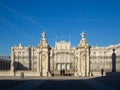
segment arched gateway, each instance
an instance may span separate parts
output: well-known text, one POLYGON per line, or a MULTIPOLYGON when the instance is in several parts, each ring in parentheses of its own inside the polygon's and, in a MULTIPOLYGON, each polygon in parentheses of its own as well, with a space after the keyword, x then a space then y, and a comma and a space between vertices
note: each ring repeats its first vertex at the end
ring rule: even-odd
POLYGON ((87 43, 85 36, 85 33, 84 32, 81 34, 82 38, 80 42, 80 43, 77 48, 72 48, 70 42, 66 42, 63 40, 59 42, 57 42, 55 43, 55 47, 51 49, 50 54, 50 69, 53 75, 61 75, 61 73, 65 75, 83 76, 89 76, 90 74, 90 67, 89 65, 90 61, 89 63, 90 59, 89 61, 90 57, 89 59, 90 54, 89 56, 90 52, 89 54, 90 47, 87 43))
POLYGON ((87 43, 84 32, 81 34, 82 38, 79 44, 76 48, 71 47, 71 46, 70 42, 65 42, 67 41, 62 40, 59 42, 55 42, 55 47, 51 48, 47 42, 46 38, 46 34, 44 31, 42 34, 42 39, 41 37, 40 44, 36 47, 24 47, 20 44, 17 48, 16 46, 12 47, 11 56, 12 61, 11 66, 11 70, 16 71, 19 66, 19 70, 21 69, 23 70, 25 66, 26 69, 36 71, 37 75, 40 76, 44 76, 55 75, 53 76, 61 75, 65 75, 84 76, 89 76, 90 71, 90 67, 89 63, 90 59, 89 57, 90 57, 89 53, 90 47, 87 43), (14 63, 20 63, 16 66, 14 66, 13 62, 14 63), (21 64, 21 66, 18 65, 21 64))
POLYGON ((53 74, 54 75, 61 75, 61 73, 65 75, 74 75, 75 67, 75 60, 77 60, 77 57, 75 57, 75 48, 71 48, 70 46, 70 42, 66 42, 63 40, 59 42, 57 42, 55 43, 55 47, 51 49, 50 58, 50 67, 53 74))

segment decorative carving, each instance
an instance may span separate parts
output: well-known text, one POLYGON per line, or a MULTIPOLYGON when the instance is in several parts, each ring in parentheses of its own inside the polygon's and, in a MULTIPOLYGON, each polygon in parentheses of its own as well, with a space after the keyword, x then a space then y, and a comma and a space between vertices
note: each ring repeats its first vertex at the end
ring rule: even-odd
POLYGON ((42 39, 45 40, 46 34, 44 31, 42 34, 42 39))
POLYGON ((83 31, 81 34, 82 39, 85 39, 85 33, 83 31))

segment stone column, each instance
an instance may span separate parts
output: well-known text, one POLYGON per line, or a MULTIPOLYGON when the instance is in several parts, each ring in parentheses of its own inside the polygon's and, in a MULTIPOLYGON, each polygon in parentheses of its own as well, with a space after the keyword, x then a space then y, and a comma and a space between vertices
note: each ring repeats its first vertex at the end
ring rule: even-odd
POLYGON ((40 76, 40 53, 38 51, 37 60, 37 75, 40 76))
POLYGON ((81 76, 85 76, 86 72, 86 59, 85 61, 86 58, 84 53, 82 53, 81 56, 81 76))
POLYGON ((80 76, 80 52, 78 50, 77 54, 78 52, 77 58, 75 62, 75 71, 74 76, 80 76))
POLYGON ((75 65, 74 70, 75 68, 74 76, 78 76, 78 67, 77 69, 78 65, 78 59, 76 57, 75 61, 75 65))
POLYGON ((87 48, 86 56, 86 60, 87 64, 86 62, 87 67, 87 71, 86 74, 87 72, 87 76, 90 76, 90 58, 89 51, 90 53, 89 48, 87 48))

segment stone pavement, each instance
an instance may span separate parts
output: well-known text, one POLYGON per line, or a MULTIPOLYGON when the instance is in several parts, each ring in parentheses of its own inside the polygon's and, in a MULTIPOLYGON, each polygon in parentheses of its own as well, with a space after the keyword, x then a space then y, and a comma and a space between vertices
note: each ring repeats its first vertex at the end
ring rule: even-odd
MULTIPOLYGON (((91 77, 93 78, 89 77, 38 77, 32 78, 28 77, 24 79, 22 79, 20 80, 24 80, 27 82, 20 84, 19 84, 15 86, 8 89, 6 90, 25 90, 29 89, 27 90, 32 90, 37 87, 44 86, 42 85, 46 86, 47 89, 47 84, 48 86, 47 82, 52 83, 56 83, 56 84, 51 84, 53 85, 57 85, 57 83, 58 82, 61 80, 63 81, 59 84, 62 84, 64 81, 65 85, 73 86, 71 89, 71 90, 75 90, 74 89, 76 86, 77 83, 77 87, 80 87, 80 83, 79 85, 80 82, 81 84, 84 83, 84 87, 88 86, 87 85, 91 87, 95 90, 108 90, 106 89, 113 90, 118 90, 118 89, 114 87, 114 88, 111 86, 105 83, 103 83, 95 79, 97 77, 91 77), (77 81, 78 82, 74 84, 76 85, 71 85, 75 82, 77 81), (70 80, 73 80, 73 83, 70 82, 70 80), (66 82, 70 84, 67 84, 66 85, 65 81, 68 81, 66 82), (51 81, 55 81, 56 82, 51 82, 51 81)), ((19 81, 20 79, 21 78, 17 78, 19 81)), ((10 78, 5 78, 8 79, 10 78)), ((7 89, 2 89, 5 90, 7 89)), ((67 86, 63 86, 65 87, 67 86)), ((44 89, 43 87, 42 89, 44 89)))
POLYGON ((45 82, 45 80, 31 80, 33 81, 29 81, 27 82, 12 88, 6 89, 9 90, 32 90, 39 85, 45 82))
POLYGON ((119 90, 117 89, 112 87, 107 85, 108 84, 105 84, 93 79, 89 79, 91 80, 83 80, 85 83, 92 87, 96 90, 108 90, 106 89, 111 90, 119 90))

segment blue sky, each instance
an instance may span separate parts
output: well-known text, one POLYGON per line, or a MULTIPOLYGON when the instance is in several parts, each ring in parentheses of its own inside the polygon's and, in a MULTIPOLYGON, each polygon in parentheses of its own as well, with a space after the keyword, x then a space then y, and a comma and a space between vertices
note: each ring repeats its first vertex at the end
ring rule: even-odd
POLYGON ((27 46, 30 45, 35 47, 39 44, 41 36, 41 34, 44 30, 47 34, 47 38, 48 42, 51 46, 54 46, 55 41, 55 37, 57 37, 58 42, 59 41, 63 38, 67 41, 71 40, 72 46, 76 46, 79 44, 81 37, 80 38, 80 34, 83 30, 86 34, 87 40, 90 45, 93 46, 107 46, 113 44, 119 44, 120 42, 120 0, 0 0, 0 56, 3 55, 10 55, 10 50, 13 45, 17 45, 16 46, 21 42, 23 46, 27 46))

